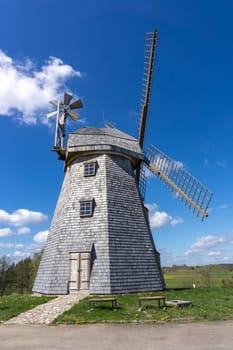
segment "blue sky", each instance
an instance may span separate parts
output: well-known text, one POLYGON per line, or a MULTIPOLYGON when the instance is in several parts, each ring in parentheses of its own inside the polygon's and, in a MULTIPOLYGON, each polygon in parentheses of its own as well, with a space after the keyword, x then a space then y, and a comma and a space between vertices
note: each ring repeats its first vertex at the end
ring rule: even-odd
POLYGON ((232 44, 233 24, 232 20, 233 4, 230 0, 215 1, 199 0, 194 1, 180 0, 151 0, 87 1, 71 0, 67 2, 56 0, 10 0, 1 3, 0 22, 0 148, 2 152, 0 178, 0 256, 6 254, 16 261, 29 255, 43 247, 64 176, 63 165, 51 150, 53 143, 53 122, 47 123, 46 114, 52 110, 47 101, 59 98, 63 92, 70 92, 83 99, 84 106, 77 126, 71 125, 72 128, 87 125, 101 127, 107 121, 133 136, 137 136, 137 122, 142 81, 145 32, 156 28, 159 33, 148 129, 145 145, 154 144, 175 160, 182 162, 189 171, 207 185, 214 193, 207 220, 201 222, 168 192, 158 180, 150 175, 148 179, 146 202, 149 206, 155 244, 160 252, 163 265, 182 264, 233 263, 232 179, 233 175, 232 155, 233 111, 232 97, 233 89, 233 48, 232 44))

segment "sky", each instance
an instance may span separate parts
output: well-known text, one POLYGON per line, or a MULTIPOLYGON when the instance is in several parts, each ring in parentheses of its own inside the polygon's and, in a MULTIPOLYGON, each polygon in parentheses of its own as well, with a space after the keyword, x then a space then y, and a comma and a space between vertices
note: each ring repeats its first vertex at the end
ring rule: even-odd
POLYGON ((215 1, 199 0, 120 0, 116 1, 76 0, 63 1, 57 0, 2 0, 0 15, 0 147, 2 151, 0 177, 0 256, 6 255, 13 261, 18 261, 40 250, 44 246, 64 176, 63 164, 52 151, 54 136, 54 121, 48 121, 46 114, 53 111, 53 106, 48 103, 51 99, 61 99, 64 92, 72 93, 75 98, 82 98, 84 107, 80 112, 80 118, 76 125, 69 124, 70 131, 85 126, 103 127, 106 121, 136 138, 143 70, 145 33, 157 29, 159 34, 157 48, 148 126, 144 149, 152 143, 175 160, 182 163, 186 169, 203 182, 214 194, 209 210, 209 217, 203 222, 198 219, 187 209, 153 176, 148 177, 146 198, 145 202, 149 209, 151 225, 156 248, 160 251, 162 266, 181 265, 198 265, 218 263, 233 263, 233 166, 232 162, 233 106, 233 47, 232 43, 233 27, 233 2, 229 0, 215 1))

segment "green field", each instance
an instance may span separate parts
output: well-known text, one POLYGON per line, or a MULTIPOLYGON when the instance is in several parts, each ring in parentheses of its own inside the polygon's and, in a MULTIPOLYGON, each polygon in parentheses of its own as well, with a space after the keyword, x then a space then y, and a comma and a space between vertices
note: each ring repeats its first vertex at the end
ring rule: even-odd
POLYGON ((21 295, 15 294, 13 294, 9 296, 0 297, 0 322, 3 321, 7 320, 23 312, 33 308, 38 305, 47 302, 47 301, 52 299, 51 297, 43 296, 39 297, 33 296, 26 294, 21 295))
POLYGON ((232 265, 208 265, 210 266, 190 267, 185 267, 187 266, 182 267, 176 266, 178 267, 165 268, 163 269, 166 286, 166 288, 192 288, 194 283, 196 287, 224 287, 224 282, 222 281, 229 282, 233 281, 233 270, 232 265))

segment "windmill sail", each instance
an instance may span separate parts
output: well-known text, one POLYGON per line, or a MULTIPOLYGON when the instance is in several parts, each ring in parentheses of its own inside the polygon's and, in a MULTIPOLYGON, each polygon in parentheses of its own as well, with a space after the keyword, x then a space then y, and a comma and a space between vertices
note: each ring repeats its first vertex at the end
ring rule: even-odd
MULTIPOLYGON (((145 44, 144 59, 144 67, 142 88, 142 92, 140 104, 140 111, 138 123, 138 141, 141 148, 143 148, 144 141, 147 124, 148 115, 150 98, 151 92, 153 72, 155 53, 157 35, 157 31, 153 30, 155 31, 146 34, 145 44)), ((144 179, 142 165, 136 169, 136 180, 139 186, 140 193, 143 200, 144 200, 146 186, 141 184, 142 181, 144 183, 143 177, 144 179)))
POLYGON ((155 51, 157 35, 157 31, 153 30, 155 31, 146 34, 145 48, 144 65, 143 81, 142 88, 142 93, 140 107, 140 113, 138 126, 139 132, 138 141, 139 139, 139 146, 143 147, 144 140, 147 123, 149 106, 150 98, 152 83, 153 71, 155 55, 155 51))
POLYGON ((147 178, 145 168, 146 167, 142 164, 141 163, 140 170, 138 185, 139 191, 141 198, 144 202, 145 199, 146 191, 147 182, 147 178))
POLYGON ((158 177, 171 192, 189 208, 192 210, 195 215, 203 220, 204 218, 208 216, 207 210, 211 199, 213 194, 210 190, 197 179, 193 176, 183 167, 182 163, 175 161, 171 159, 165 154, 157 148, 155 146, 151 145, 149 149, 147 150, 145 158, 145 164, 153 174, 157 175, 158 177))

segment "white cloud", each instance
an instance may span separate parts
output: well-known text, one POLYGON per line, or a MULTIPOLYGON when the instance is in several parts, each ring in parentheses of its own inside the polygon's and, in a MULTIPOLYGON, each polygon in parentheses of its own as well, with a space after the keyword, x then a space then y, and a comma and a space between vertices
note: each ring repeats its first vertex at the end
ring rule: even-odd
POLYGON ((219 206, 219 209, 227 209, 229 206, 227 204, 223 204, 219 206))
POLYGON ((46 242, 49 231, 47 230, 45 231, 41 231, 36 234, 33 239, 34 239, 35 242, 39 244, 44 243, 46 242))
POLYGON ((207 255, 211 257, 215 257, 223 255, 222 254, 222 252, 218 251, 210 251, 210 253, 209 251, 207 255))
POLYGON ((231 260, 232 262, 232 258, 231 258, 227 256, 226 255, 223 259, 224 262, 231 260))
POLYGON ((0 248, 3 249, 8 249, 12 248, 19 249, 24 249, 25 247, 25 245, 23 244, 5 243, 0 243, 0 248))
POLYGON ((151 228, 159 228, 164 226, 169 223, 172 219, 171 215, 170 217, 166 212, 155 211, 157 212, 155 212, 149 216, 149 217, 151 228))
POLYGON ((184 256, 191 256, 198 255, 201 251, 201 249, 196 249, 192 248, 194 249, 188 249, 184 254, 184 256))
POLYGON ((29 227, 23 226, 25 227, 20 227, 17 231, 18 234, 20 235, 25 234, 29 234, 31 231, 29 227))
POLYGON ((6 224, 18 227, 18 226, 22 226, 31 224, 40 223, 46 220, 47 219, 46 215, 40 212, 31 211, 27 209, 19 209, 14 212, 10 214, 5 211, 0 209, 0 223, 6 224))
POLYGON ((14 246, 14 244, 12 243, 0 243, 0 249, 7 249, 15 247, 14 246))
POLYGON ((226 232, 225 234, 211 235, 199 238, 194 242, 186 252, 178 256, 172 255, 168 252, 161 251, 161 260, 164 266, 168 266, 173 264, 180 265, 184 264, 193 266, 197 265, 216 264, 224 263, 233 261, 233 255, 232 246, 233 242, 232 238, 233 234, 233 230, 232 232, 226 232))
POLYGON ((0 237, 4 237, 11 236, 14 234, 12 230, 9 228, 1 228, 0 231, 0 237))
POLYGON ((15 116, 23 122, 27 124, 34 124, 38 122, 46 123, 47 122, 45 114, 48 109, 48 101, 55 98, 60 95, 62 90, 67 90, 65 84, 68 79, 75 77, 81 77, 81 73, 75 70, 69 65, 65 64, 61 59, 54 57, 50 57, 42 67, 38 71, 30 58, 20 62, 14 60, 1 50, 0 51, 0 98, 1 102, 0 109, 0 115, 9 116, 15 116))
POLYGON ((188 262, 194 264, 192 265, 199 264, 220 263, 225 261, 225 257, 229 254, 233 257, 232 253, 232 249, 230 245, 232 238, 232 234, 228 235, 218 234, 220 235, 210 235, 201 237, 196 240, 184 254, 182 257, 188 259, 188 262), (221 247, 225 248, 216 250, 212 249, 214 248, 221 247))
POLYGON ((12 249, 7 255, 12 261, 16 262, 23 259, 31 256, 36 252, 42 251, 41 250, 41 244, 32 243, 28 244, 20 244, 6 243, 4 244, 0 244, 0 248, 8 249, 12 249), (12 251, 13 248, 16 251, 12 251))
POLYGON ((9 256, 18 258, 22 258, 22 259, 26 258, 30 256, 30 253, 23 251, 15 251, 14 253, 7 255, 9 256))
POLYGON ((175 227, 176 225, 184 223, 184 220, 183 219, 179 217, 174 217, 176 218, 172 218, 170 223, 172 227, 175 227))
POLYGON ((207 167, 206 168, 210 166, 210 164, 209 160, 205 158, 203 161, 203 167, 207 167))
POLYGON ((182 219, 178 217, 173 217, 164 211, 159 211, 158 209, 158 205, 155 203, 151 204, 146 204, 147 209, 148 207, 149 213, 149 219, 151 228, 159 228, 169 224, 173 227, 174 227, 178 224, 182 224, 184 222, 183 219, 182 219))
POLYGON ((9 257, 13 262, 17 262, 23 259, 28 257, 33 256, 34 253, 39 252, 41 251, 42 247, 42 245, 37 243, 22 244, 20 243, 0 243, 0 249, 9 249, 9 253, 7 253, 7 257, 9 257))
POLYGON ((151 204, 147 204, 146 205, 145 204, 146 208, 148 208, 149 212, 152 212, 158 210, 159 206, 158 208, 158 205, 155 203, 151 204))
POLYGON ((191 247, 191 249, 202 249, 207 248, 214 247, 220 244, 226 243, 227 241, 227 240, 224 236, 220 235, 219 236, 211 235, 207 235, 209 236, 200 237, 191 247))
POLYGON ((15 247, 17 249, 22 249, 26 246, 23 244, 15 244, 14 248, 15 247))
POLYGON ((215 167, 223 168, 223 169, 227 168, 226 162, 224 161, 217 161, 213 162, 206 158, 203 161, 203 167, 206 168, 217 168, 215 167))
POLYGON ((209 213, 217 210, 224 210, 229 208, 229 205, 227 204, 222 204, 216 207, 212 207, 208 209, 208 211, 209 213))

